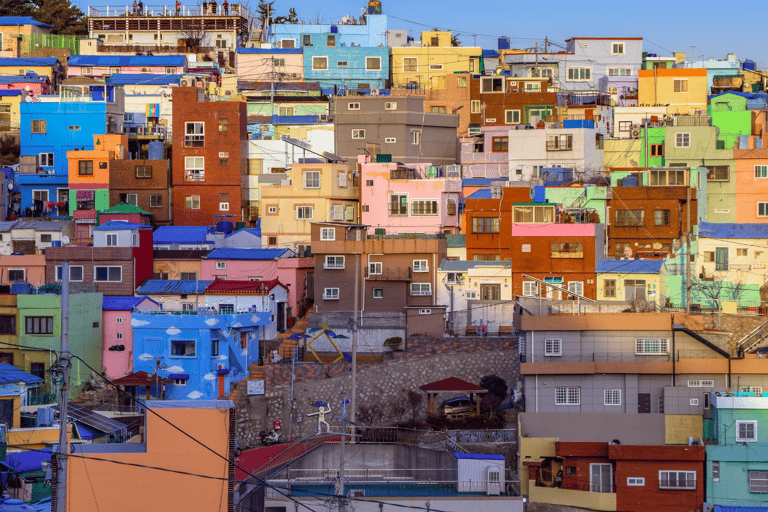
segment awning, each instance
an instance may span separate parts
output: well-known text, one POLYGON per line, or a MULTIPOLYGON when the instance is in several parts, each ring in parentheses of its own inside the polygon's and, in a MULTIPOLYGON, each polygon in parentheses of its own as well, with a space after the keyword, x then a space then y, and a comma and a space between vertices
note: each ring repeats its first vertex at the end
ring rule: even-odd
POLYGON ((168 379, 177 380, 189 380, 189 374, 183 373, 174 373, 168 375, 168 379))

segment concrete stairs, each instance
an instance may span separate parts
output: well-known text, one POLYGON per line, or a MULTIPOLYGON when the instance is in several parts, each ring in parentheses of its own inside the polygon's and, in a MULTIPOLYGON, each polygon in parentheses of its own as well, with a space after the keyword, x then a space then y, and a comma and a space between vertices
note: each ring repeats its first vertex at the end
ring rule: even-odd
POLYGON ((297 333, 303 335, 308 325, 308 320, 306 316, 304 318, 298 319, 289 332, 279 333, 277 338, 281 340, 278 350, 278 354, 285 359, 293 358, 294 350, 298 345, 300 340, 289 339, 291 336, 297 333))

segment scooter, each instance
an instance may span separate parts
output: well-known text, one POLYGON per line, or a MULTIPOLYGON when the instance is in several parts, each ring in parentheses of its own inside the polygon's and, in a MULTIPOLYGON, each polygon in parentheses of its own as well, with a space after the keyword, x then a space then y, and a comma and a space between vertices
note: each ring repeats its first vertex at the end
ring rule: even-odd
POLYGON ((266 446, 270 446, 274 444, 282 443, 283 439, 281 435, 274 431, 264 432, 266 431, 261 431, 260 434, 262 444, 266 446))

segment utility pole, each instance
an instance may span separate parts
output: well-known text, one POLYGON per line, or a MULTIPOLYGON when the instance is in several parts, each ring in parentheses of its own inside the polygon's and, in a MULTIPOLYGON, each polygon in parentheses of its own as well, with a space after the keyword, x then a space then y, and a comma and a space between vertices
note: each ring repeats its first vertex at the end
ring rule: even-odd
POLYGON ((66 512, 67 460, 69 452, 68 433, 68 423, 67 419, 68 409, 69 376, 70 358, 68 347, 69 321, 69 262, 63 261, 62 267, 61 314, 62 319, 61 332, 61 353, 59 359, 59 365, 62 375, 59 422, 59 438, 57 458, 57 483, 55 492, 56 502, 56 512, 66 512))
POLYGON ((273 114, 274 108, 274 65, 275 59, 271 55, 270 59, 271 63, 270 84, 270 116, 274 115, 273 114))
MULTIPOLYGON (((352 360, 351 370, 352 374, 351 385, 350 421, 351 427, 351 432, 352 436, 350 440, 351 444, 355 442, 356 426, 356 410, 357 406, 356 401, 357 381, 356 377, 357 367, 357 350, 358 312, 359 279, 360 275, 359 271, 360 257, 360 251, 355 256, 355 273, 354 296, 354 313, 352 325, 352 352, 351 356, 352 360)), ((360 237, 360 229, 357 229, 356 239, 360 237)), ((363 242, 360 242, 360 246, 362 250, 363 242)))
POLYGON ((686 248, 685 257, 686 279, 686 313, 690 314, 691 310, 691 272, 690 263, 691 241, 691 188, 690 183, 686 183, 686 206, 687 210, 686 227, 686 248))
MULTIPOLYGON (((341 422, 342 426, 340 453, 340 464, 338 476, 339 480, 337 495, 341 497, 339 503, 339 512, 346 512, 346 501, 344 481, 344 472, 346 460, 345 447, 346 429, 344 423, 346 418, 344 414, 342 414, 341 422)), ((343 409, 344 395, 342 391, 342 407, 343 409)), ((354 381, 354 373, 353 375, 353 383, 354 381)))
POLYGON ((538 61, 538 40, 535 45, 535 76, 537 77, 539 76, 538 61))
POLYGON ((544 53, 548 53, 548 48, 549 44, 548 40, 548 36, 545 36, 544 47, 544 53))

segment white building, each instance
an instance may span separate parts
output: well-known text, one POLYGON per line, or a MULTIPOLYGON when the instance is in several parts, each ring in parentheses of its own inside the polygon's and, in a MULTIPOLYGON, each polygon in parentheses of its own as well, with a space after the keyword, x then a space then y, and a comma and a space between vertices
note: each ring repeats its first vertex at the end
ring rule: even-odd
POLYGON ((508 141, 509 169, 510 180, 519 181, 526 181, 539 177, 543 168, 560 167, 573 167, 575 175, 584 172, 588 174, 602 171, 603 163, 602 135, 594 128, 546 128, 530 130, 510 130, 508 141))

